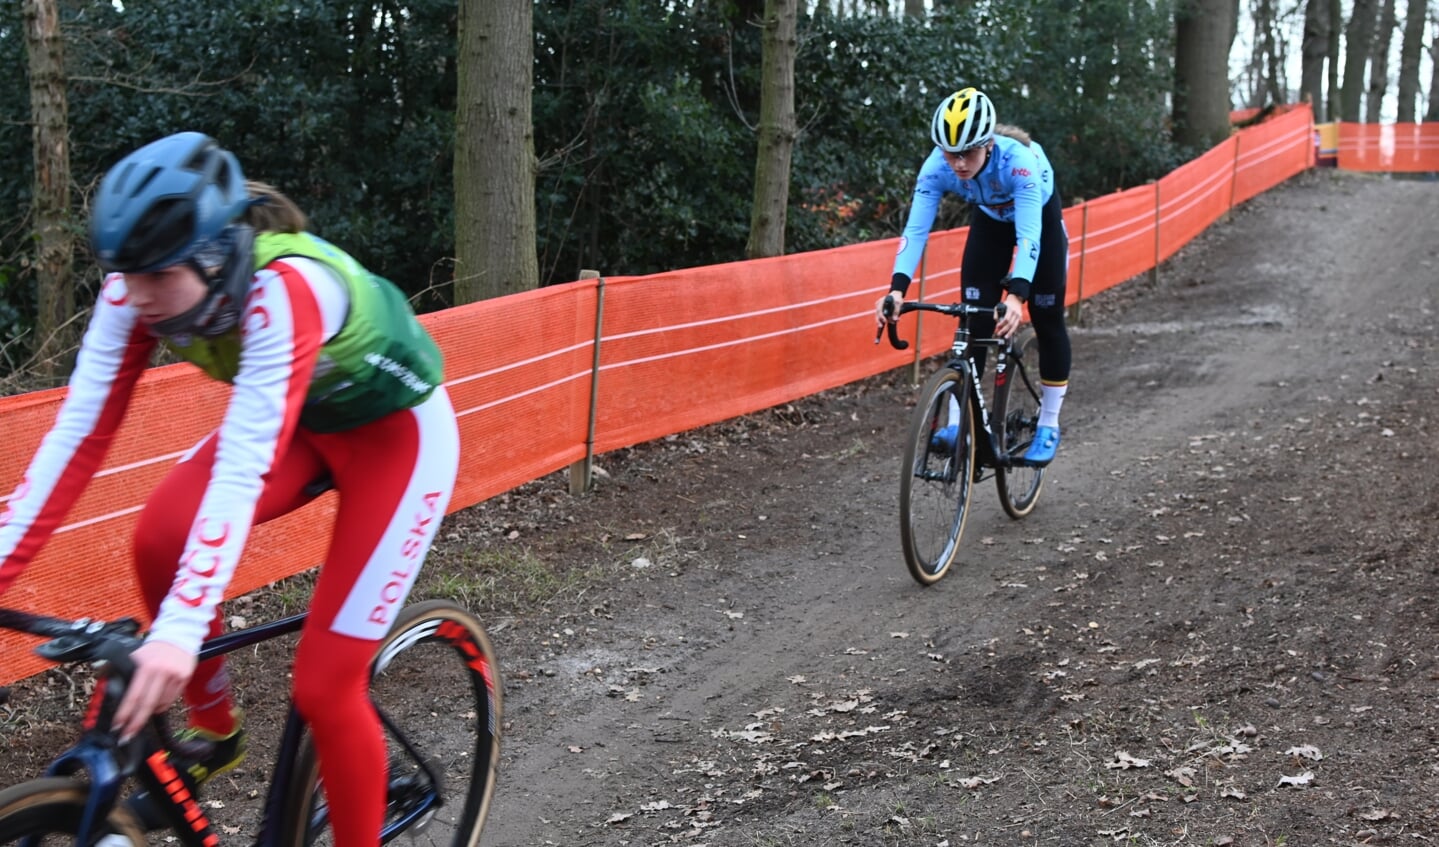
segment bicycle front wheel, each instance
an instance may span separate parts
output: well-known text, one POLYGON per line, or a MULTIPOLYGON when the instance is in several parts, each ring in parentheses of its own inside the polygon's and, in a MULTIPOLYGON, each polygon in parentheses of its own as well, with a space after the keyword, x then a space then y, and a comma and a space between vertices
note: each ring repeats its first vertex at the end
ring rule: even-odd
POLYGON ((1038 343, 1032 331, 1028 330, 1016 343, 1007 378, 994 389, 996 410, 1003 410, 1002 419, 996 423, 1001 430, 1000 443, 1009 460, 1001 463, 995 474, 999 498, 1006 513, 1015 520, 1024 518, 1035 509, 1043 484, 1044 468, 1026 465, 1020 462, 1036 434, 1041 396, 1037 373, 1038 343))
MULTIPOLYGON (((0 792, 0 845, 18 844, 59 847, 74 847, 88 796, 87 786, 69 778, 52 777, 28 781, 0 792)), ((93 828, 87 844, 144 847, 147 843, 142 829, 129 812, 118 806, 93 828)))
POLYGON ((900 503, 900 531, 906 564, 913 578, 924 587, 941 580, 955 560, 968 511, 976 451, 975 425, 971 403, 969 374, 947 366, 930 377, 922 391, 912 419, 901 470, 900 503))
MULTIPOLYGON (((468 611, 449 601, 428 601, 407 606, 379 647, 372 672, 371 694, 384 726, 388 755, 388 794, 382 844, 402 832, 415 844, 436 847, 476 847, 487 815, 498 763, 502 695, 497 661, 485 631, 468 611)), ((313 746, 307 740, 293 766, 292 789, 280 818, 282 843, 302 847, 333 845, 329 810, 313 746)))

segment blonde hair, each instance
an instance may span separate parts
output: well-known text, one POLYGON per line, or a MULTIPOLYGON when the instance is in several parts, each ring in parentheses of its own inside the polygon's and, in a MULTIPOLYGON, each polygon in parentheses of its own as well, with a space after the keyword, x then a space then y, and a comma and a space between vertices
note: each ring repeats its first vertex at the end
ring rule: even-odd
POLYGON ((308 229, 308 218, 297 204, 272 185, 257 181, 246 181, 246 189, 249 196, 261 200, 252 204, 241 216, 241 221, 259 232, 299 233, 308 229))
POLYGON ((1005 124, 997 124, 994 129, 994 133, 1006 136, 1021 142, 1027 146, 1031 145, 1031 138, 1027 131, 1016 126, 1005 124))

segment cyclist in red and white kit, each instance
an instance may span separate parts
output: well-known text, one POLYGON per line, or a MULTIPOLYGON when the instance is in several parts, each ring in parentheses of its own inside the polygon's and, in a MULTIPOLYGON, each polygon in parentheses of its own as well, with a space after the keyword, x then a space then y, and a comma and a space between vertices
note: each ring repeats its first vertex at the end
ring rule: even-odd
POLYGON ((220 426, 178 462, 152 494, 139 517, 134 546, 134 569, 153 622, 134 658, 138 670, 115 719, 127 738, 184 694, 191 734, 213 742, 214 753, 189 769, 198 782, 237 764, 244 752, 243 728, 221 659, 195 665, 201 641, 222 631, 219 605, 253 526, 296 509, 316 496, 319 480, 338 490, 338 505, 329 552, 321 567, 293 666, 293 701, 313 733, 339 847, 377 847, 386 797, 385 746, 368 693, 368 671, 375 649, 411 588, 447 508, 456 478, 460 445, 455 414, 441 382, 441 354, 397 288, 308 231, 304 213, 270 186, 246 182, 235 156, 201 133, 185 132, 163 138, 128 155, 106 174, 94 199, 89 238, 99 263, 107 273, 61 408, 0 520, 0 592, 8 588, 56 529, 99 467, 141 374, 159 344, 234 387, 220 426))

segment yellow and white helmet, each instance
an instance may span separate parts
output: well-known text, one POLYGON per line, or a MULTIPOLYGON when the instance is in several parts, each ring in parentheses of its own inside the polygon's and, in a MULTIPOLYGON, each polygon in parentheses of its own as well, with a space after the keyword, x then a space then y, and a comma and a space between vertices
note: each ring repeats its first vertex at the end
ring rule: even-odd
POLYGON ((982 92, 973 87, 968 87, 954 93, 945 98, 936 110, 932 119, 931 134, 933 143, 949 153, 961 152, 986 143, 993 137, 996 122, 995 109, 991 100, 982 92))

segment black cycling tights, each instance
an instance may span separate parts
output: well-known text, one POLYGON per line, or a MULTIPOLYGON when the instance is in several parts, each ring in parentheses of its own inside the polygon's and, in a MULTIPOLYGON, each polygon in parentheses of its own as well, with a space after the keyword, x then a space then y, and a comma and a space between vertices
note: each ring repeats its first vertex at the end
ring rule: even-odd
MULTIPOLYGON (((1068 240, 1064 226, 1060 196, 1057 191, 1043 207, 1039 255, 1028 307, 1038 346, 1040 376, 1045 383, 1060 384, 1068 381, 1071 365, 1071 347, 1065 319, 1065 301, 1068 261, 1068 240)), ((965 302, 989 307, 999 302, 1002 294, 1001 282, 1009 271, 1016 242, 1016 233, 1014 224, 995 220, 976 208, 972 212, 969 232, 964 250, 961 278, 965 302)), ((989 337, 994 331, 993 317, 983 315, 972 318, 971 329, 974 337, 989 337)), ((984 368, 985 350, 977 349, 975 361, 982 373, 984 368)))

